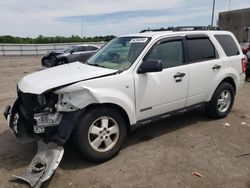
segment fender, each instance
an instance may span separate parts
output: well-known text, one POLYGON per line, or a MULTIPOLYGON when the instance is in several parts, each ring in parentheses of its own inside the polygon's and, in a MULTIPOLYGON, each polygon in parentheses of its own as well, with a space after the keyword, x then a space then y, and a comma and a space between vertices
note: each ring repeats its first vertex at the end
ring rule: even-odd
POLYGON ((75 90, 71 92, 67 89, 66 88, 56 92, 58 94, 62 94, 63 96, 63 102, 69 103, 71 104, 78 109, 82 109, 92 104, 102 104, 107 103, 114 104, 121 107, 127 114, 129 118, 130 124, 130 125, 135 123, 136 121, 135 113, 133 109, 135 108, 133 99, 132 99, 127 95, 121 91, 116 89, 108 88, 91 88, 85 87, 77 90, 75 90))
POLYGON ((227 78, 232 78, 235 84, 236 88, 236 93, 239 89, 240 81, 241 81, 239 73, 233 68, 231 67, 226 67, 228 68, 224 68, 223 72, 222 70, 218 75, 216 75, 215 81, 216 79, 215 83, 210 83, 210 87, 208 88, 212 88, 208 94, 206 98, 208 99, 205 101, 209 102, 211 100, 214 93, 217 88, 222 81, 227 78))

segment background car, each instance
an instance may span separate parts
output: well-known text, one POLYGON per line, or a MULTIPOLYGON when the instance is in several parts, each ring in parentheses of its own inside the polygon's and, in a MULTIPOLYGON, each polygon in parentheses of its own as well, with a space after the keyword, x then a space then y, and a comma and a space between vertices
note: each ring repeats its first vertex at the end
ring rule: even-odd
POLYGON ((50 51, 42 58, 41 62, 42 66, 47 67, 51 67, 67 63, 69 63, 77 61, 84 62, 94 54, 95 54, 100 47, 93 45, 78 45, 74 46, 70 46, 62 50, 54 50, 50 51))
POLYGON ((249 50, 250 52, 250 43, 241 43, 240 45, 243 52, 245 55, 249 50))
POLYGON ((247 57, 246 70, 246 80, 250 82, 250 50, 245 54, 247 57))

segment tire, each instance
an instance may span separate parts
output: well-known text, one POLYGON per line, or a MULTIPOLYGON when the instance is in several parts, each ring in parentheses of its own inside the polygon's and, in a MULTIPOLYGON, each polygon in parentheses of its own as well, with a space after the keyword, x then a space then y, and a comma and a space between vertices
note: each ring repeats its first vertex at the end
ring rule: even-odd
POLYGON ((219 119, 220 118, 226 117, 231 110, 231 109, 233 105, 235 96, 235 92, 233 87, 230 83, 224 82, 222 82, 217 88, 214 93, 212 98, 211 101, 210 101, 207 109, 210 116, 213 118, 219 119))
POLYGON ((58 65, 67 64, 68 63, 67 59, 62 59, 58 61, 57 64, 58 65))
POLYGON ((121 147, 125 140, 127 135, 127 131, 125 122, 123 117, 119 112, 110 108, 102 107, 100 108, 93 108, 87 111, 79 120, 78 124, 75 129, 73 134, 75 143, 78 148, 82 154, 84 158, 92 162, 103 162, 108 160, 112 158, 120 151, 121 147))

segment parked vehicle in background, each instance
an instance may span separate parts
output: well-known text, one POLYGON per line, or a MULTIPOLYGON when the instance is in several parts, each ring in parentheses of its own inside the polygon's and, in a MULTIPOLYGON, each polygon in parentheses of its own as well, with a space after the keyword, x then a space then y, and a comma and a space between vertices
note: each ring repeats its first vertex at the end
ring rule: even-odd
POLYGON ((249 81, 250 81, 250 43, 243 43, 239 44, 241 45, 242 52, 246 55, 247 59, 246 66, 246 80, 249 81))
POLYGON ((83 62, 87 60, 89 58, 94 54, 96 53, 99 48, 98 46, 92 45, 77 45, 75 46, 69 46, 69 47, 62 50, 54 50, 50 51, 42 58, 41 62, 42 66, 47 67, 52 67, 63 64, 68 63, 74 62, 78 61, 83 62))
POLYGON ((246 54, 249 50, 250 52, 250 43, 240 43, 241 48, 243 53, 246 54))
POLYGON ((246 70, 246 79, 249 83, 250 81, 250 50, 245 54, 247 57, 246 70))

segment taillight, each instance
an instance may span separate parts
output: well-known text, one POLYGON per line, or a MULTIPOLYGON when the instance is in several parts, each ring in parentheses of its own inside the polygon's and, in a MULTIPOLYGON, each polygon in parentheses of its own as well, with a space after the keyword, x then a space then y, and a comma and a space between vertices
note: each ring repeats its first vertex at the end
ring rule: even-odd
POLYGON ((246 65, 247 61, 246 56, 244 59, 243 57, 241 61, 242 67, 242 73, 245 73, 246 71, 246 65))

